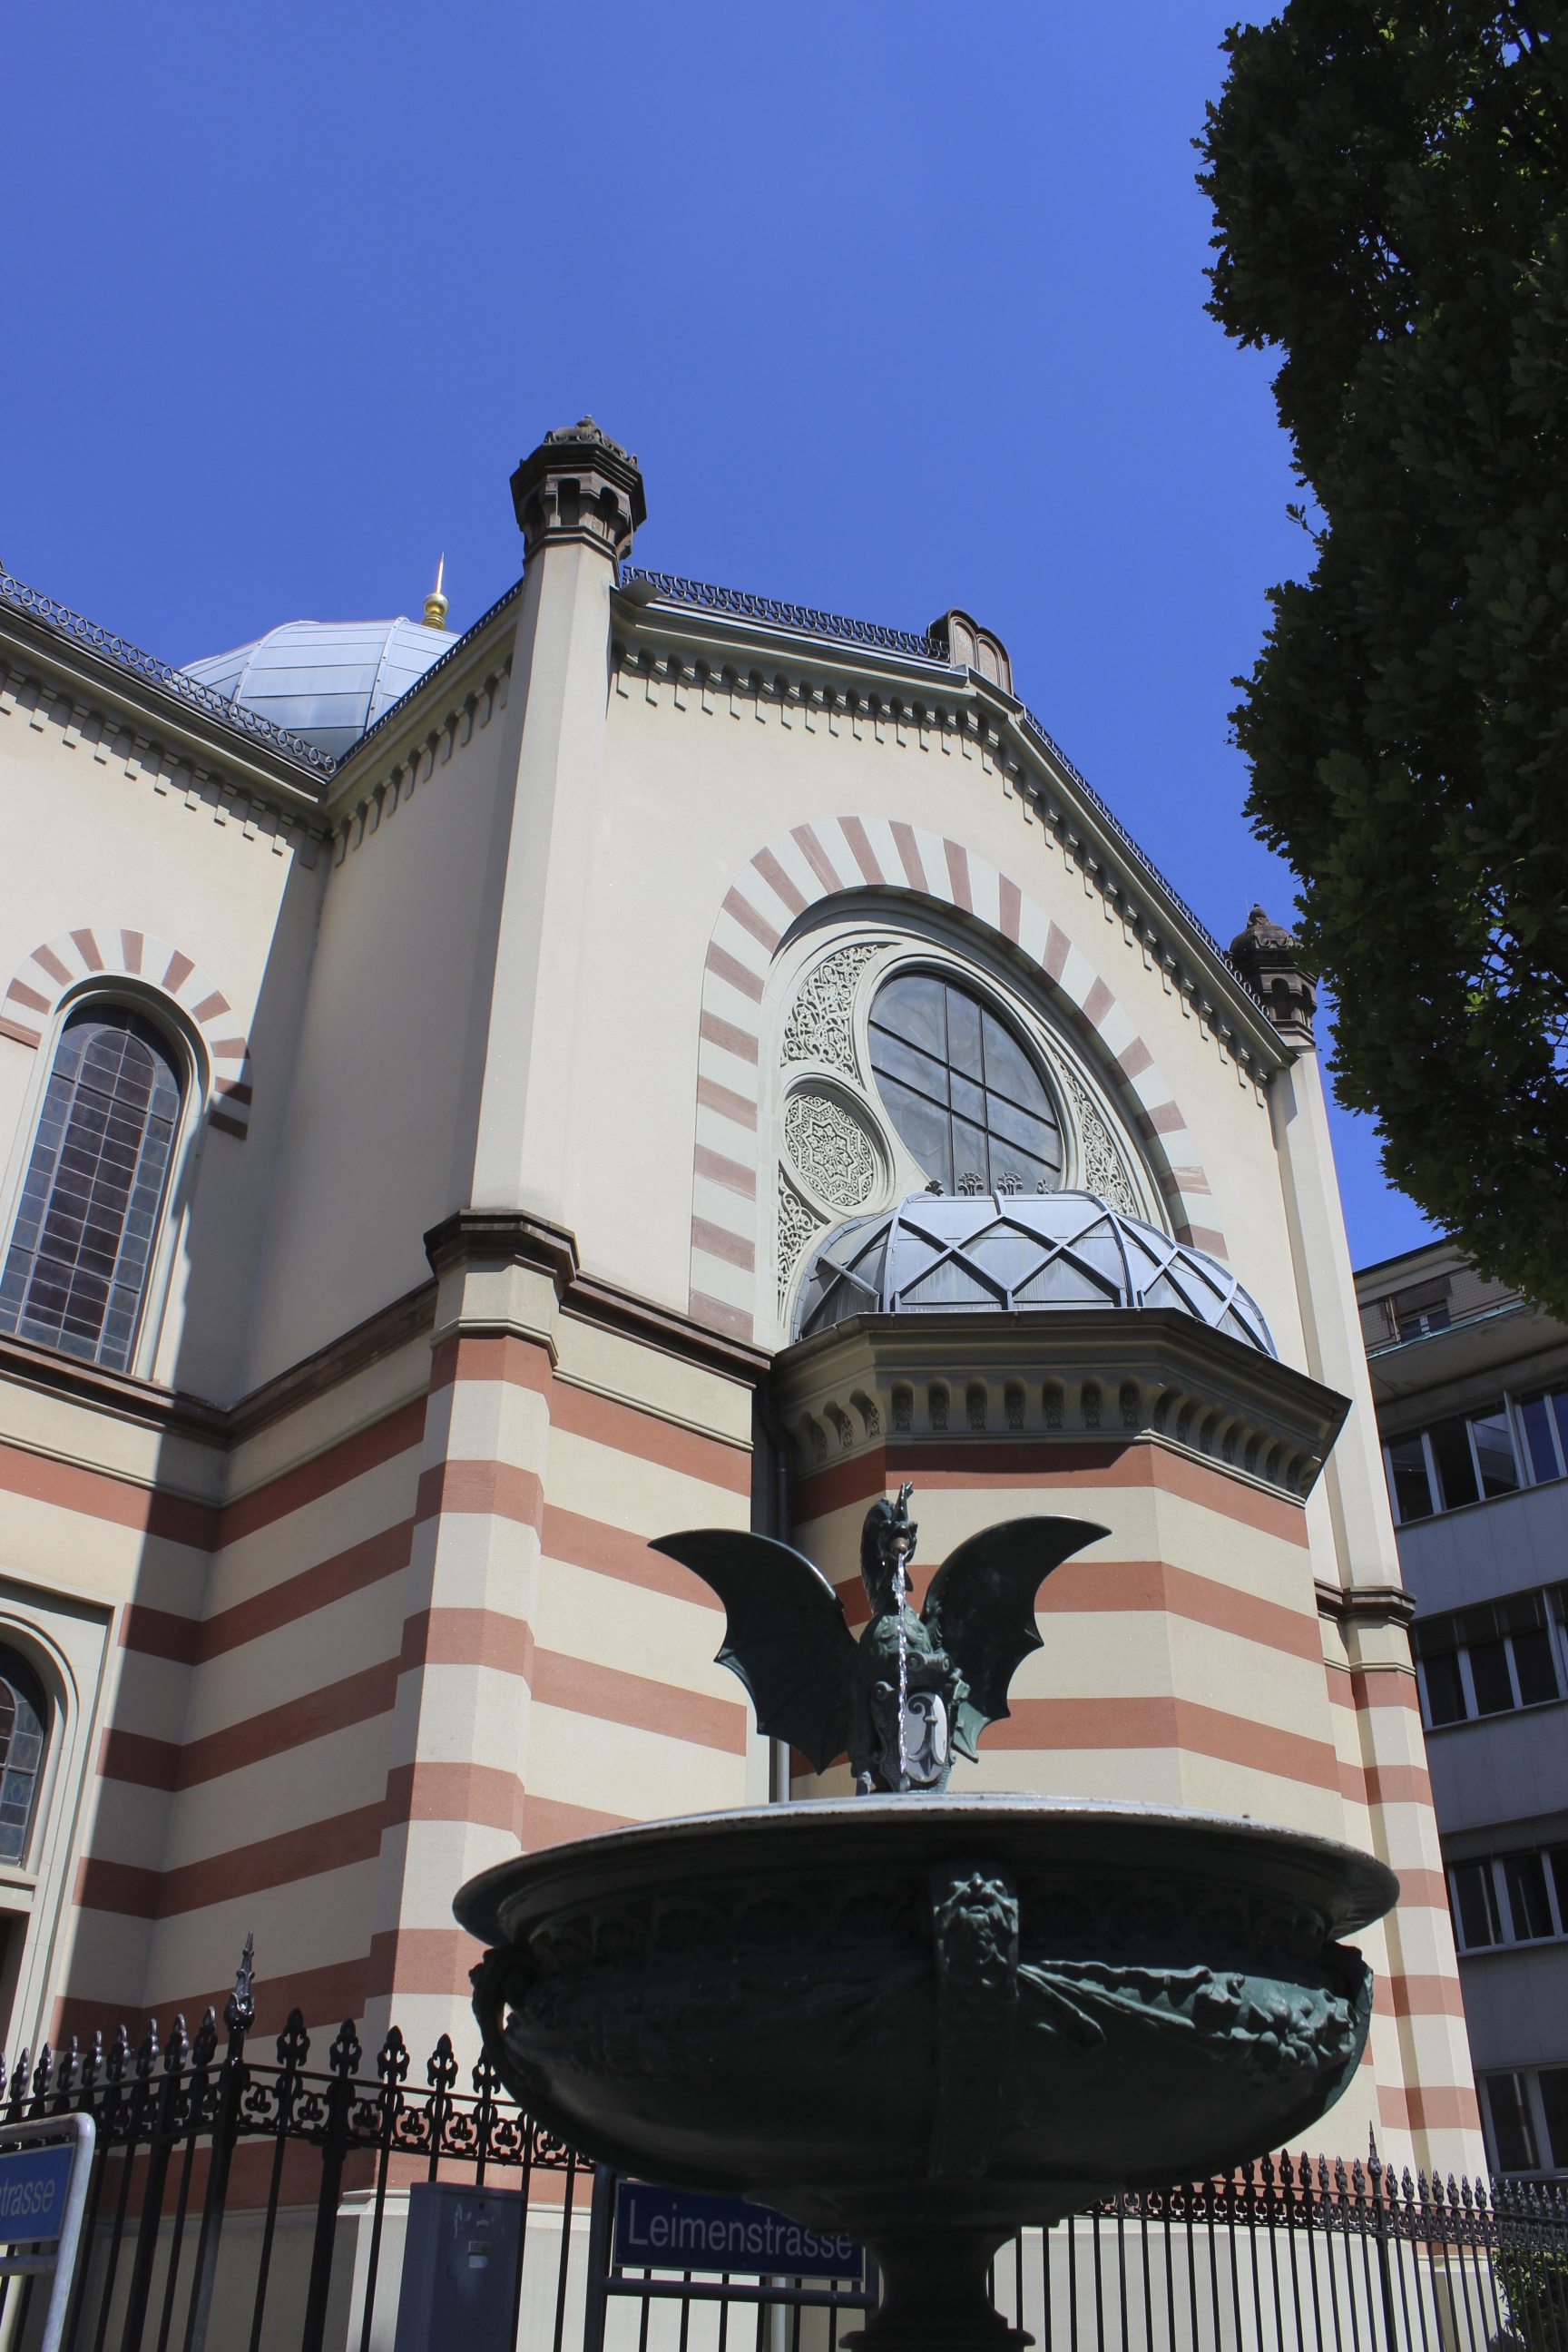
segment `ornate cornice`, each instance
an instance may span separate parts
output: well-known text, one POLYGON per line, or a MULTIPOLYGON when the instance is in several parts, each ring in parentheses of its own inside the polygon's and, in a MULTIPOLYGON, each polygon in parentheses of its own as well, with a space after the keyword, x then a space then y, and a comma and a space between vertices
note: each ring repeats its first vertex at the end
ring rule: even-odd
POLYGON ((1073 1446, 1154 1441, 1296 1501, 1308 1495, 1349 1411, 1349 1400, 1295 1370, 1172 1308, 1056 1308, 1007 1314, 970 1310, 859 1317, 782 1352, 773 1361, 773 1403, 808 1469, 894 1438, 907 1443, 1021 1442, 1073 1446))
POLYGON ((770 1360, 764 1352, 719 1333, 682 1314, 581 1272, 574 1234, 563 1227, 522 1213, 464 1210, 448 1217, 425 1235, 426 1255, 438 1278, 457 1267, 526 1265, 551 1276, 563 1315, 609 1329, 755 1388, 765 1376, 770 1360))
POLYGON ((1415 1597, 1402 1586, 1369 1585, 1344 1587, 1318 1580, 1315 1586, 1319 1615, 1330 1617, 1345 1628, 1354 1625, 1407 1624, 1414 1617, 1417 1605, 1415 1597))
POLYGON ((118 768, 160 793, 177 792, 195 808, 205 803, 219 822, 233 820, 240 838, 266 835, 279 851, 292 847, 306 866, 314 866, 326 827, 318 813, 326 779, 283 758, 268 759, 265 747, 117 660, 0 600, 0 720, 49 735, 92 762, 118 768))

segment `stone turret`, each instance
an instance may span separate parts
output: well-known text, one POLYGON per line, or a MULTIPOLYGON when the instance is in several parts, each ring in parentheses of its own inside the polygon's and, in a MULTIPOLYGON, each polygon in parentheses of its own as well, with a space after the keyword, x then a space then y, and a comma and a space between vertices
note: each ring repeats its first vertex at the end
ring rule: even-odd
POLYGON ((1300 945, 1291 933, 1270 919, 1260 904, 1253 904, 1246 928, 1231 941, 1229 961, 1262 1001, 1270 1020, 1286 1039, 1310 1048, 1314 1044, 1312 1023, 1316 1006, 1316 981, 1302 968, 1300 945))
POLYGON ((572 541, 588 545, 618 563, 630 554, 635 530, 647 519, 643 482, 636 457, 609 438, 586 414, 574 425, 551 431, 514 472, 510 481, 516 515, 525 543, 525 562, 544 544, 572 541))

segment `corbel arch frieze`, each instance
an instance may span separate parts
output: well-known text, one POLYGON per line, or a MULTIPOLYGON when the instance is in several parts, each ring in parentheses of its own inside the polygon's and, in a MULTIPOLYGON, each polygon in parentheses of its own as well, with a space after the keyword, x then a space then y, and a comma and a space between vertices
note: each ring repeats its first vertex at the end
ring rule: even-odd
POLYGON ((1293 1369, 1173 1309, 1062 1309, 1020 1320, 966 1310, 907 1317, 867 1316, 794 1345, 773 1360, 773 1402, 778 1423, 792 1437, 803 1476, 884 1441, 915 1449, 888 1466, 918 1476, 919 1446, 939 1444, 943 1475, 963 1471, 955 1445, 1016 1447, 1020 1475, 1082 1467, 1083 1452, 1151 1443, 1299 1504, 1310 1494, 1349 1409, 1348 1400, 1293 1369))
POLYGON ((253 1079, 247 1045, 226 994, 194 957, 163 938, 142 929, 98 924, 62 932, 35 949, 12 978, 0 1008, 0 1034, 36 1051, 50 1033, 63 1000, 89 982, 128 979, 138 992, 168 999, 201 1038, 206 1056, 207 1123, 242 1141, 248 1135, 253 1079))
POLYGON ((753 1336, 760 1295, 756 1290, 760 1187, 771 1178, 759 1145, 763 1009, 773 961, 801 917, 839 894, 905 894, 956 914, 1026 961, 1070 1030, 1124 1104, 1157 1175, 1176 1237, 1225 1258, 1226 1237, 1211 1224, 1210 1188, 1184 1115, 1152 1052, 1089 955, 1008 876, 962 843, 900 821, 848 815, 799 824, 759 849, 735 877, 719 910, 705 958, 699 1048, 689 1310, 695 1319, 749 1341, 753 1336))

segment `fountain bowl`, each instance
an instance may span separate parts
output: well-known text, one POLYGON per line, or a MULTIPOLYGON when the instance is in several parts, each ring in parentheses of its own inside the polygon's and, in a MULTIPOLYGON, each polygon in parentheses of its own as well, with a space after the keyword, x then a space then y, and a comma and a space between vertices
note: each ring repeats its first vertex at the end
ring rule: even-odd
POLYGON ((816 1801, 648 1822, 515 1858, 468 1882, 454 1904, 460 1924, 489 1948, 473 1978, 484 2042, 514 2096, 546 2126, 595 2158, 658 2183, 746 2195, 871 2245, 884 2263, 885 2302, 860 2337, 868 2351, 1026 2343, 992 2310, 984 2278, 994 2248, 1021 2224, 1047 2222, 1113 2190, 1220 2174, 1305 2132, 1341 2095, 1360 2063, 1371 2012, 1371 1972, 1343 1937, 1382 1916, 1398 1897, 1397 1878, 1372 1855, 1321 1836, 1240 1819, 1153 1806, 952 1793, 816 1801))

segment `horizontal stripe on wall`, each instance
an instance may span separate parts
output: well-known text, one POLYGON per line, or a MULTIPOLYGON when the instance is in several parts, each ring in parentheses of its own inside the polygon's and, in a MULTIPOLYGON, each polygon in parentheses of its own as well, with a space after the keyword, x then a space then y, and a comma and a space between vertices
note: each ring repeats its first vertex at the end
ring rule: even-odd
POLYGON ((151 1489, 109 1472, 58 1460, 7 1442, 0 1442, 0 1491, 200 1550, 209 1550, 216 1541, 221 1515, 217 1507, 151 1489))
POLYGON ((1377 2085, 1379 2120, 1385 2128, 1417 2130, 1453 2129, 1480 2133, 1479 2107, 1473 2084, 1406 2086, 1384 2082, 1377 2085))
MULTIPOLYGON (((1157 1561, 1072 1559, 1057 1569, 1040 1588, 1036 1608, 1041 1615, 1111 1612, 1165 1613, 1221 1631, 1319 1665, 1322 1659, 1316 1610, 1295 1610, 1192 1571, 1157 1561)), ((863 1584, 858 1574, 838 1588, 850 1625, 864 1623, 870 1613, 863 1584)), ((939 1563, 915 1563, 912 1573, 912 1605, 921 1607, 939 1563)))
POLYGON ((404 1927, 379 1931, 373 1937, 363 1975, 366 1998, 429 1995, 460 1999, 466 2009, 473 1994, 468 1974, 482 1956, 482 1946, 460 1928, 404 1927))
POLYGON ((537 1473, 510 1463, 447 1458, 425 1470, 419 1477, 415 1518, 416 1526, 443 1514, 490 1516, 538 1529, 542 1518, 543 1489, 537 1473))
POLYGON ((1416 1866, 1396 1866, 1401 1888, 1398 1908, 1401 1913, 1425 1909, 1448 1915, 1448 1902, 1446 1878, 1441 1871, 1416 1866))
POLYGON ((1395 1974, 1388 1979, 1394 2015, 1404 2017, 1441 2014, 1462 2020, 1464 2013, 1461 1989, 1457 1976, 1430 1974, 1395 1974))
POLYGON ((692 1318, 732 1339, 750 1343, 752 1337, 753 1322, 750 1311, 731 1306, 693 1287, 689 1293, 689 1308, 692 1318))
POLYGON ((8 1443, 0 1443, 0 1490, 202 1550, 213 1551, 271 1524, 421 1443, 426 1401, 421 1397, 399 1407, 373 1423, 222 1507, 150 1489, 109 1472, 58 1461, 8 1443))
POLYGON ((391 1710, 395 1702, 398 1664, 391 1658, 332 1684, 195 1739, 184 1746, 117 1730, 105 1731, 98 1769, 103 1777, 170 1790, 190 1787, 280 1754, 391 1710))
POLYGON ((609 1830, 627 1826, 634 1817, 601 1811, 529 1792, 524 1800, 523 1851, 535 1852, 609 1830))
POLYGON ((548 1358, 542 1347, 507 1336, 488 1338, 460 1336, 441 1345, 455 1353, 457 1370, 447 1377, 463 1381, 505 1382, 548 1393, 552 1426, 742 1495, 751 1490, 751 1449, 680 1424, 647 1407, 581 1386, 559 1373, 546 1378, 548 1358))
POLYGON ((79 1907, 150 1919, 168 1918, 374 1859, 380 1848, 384 1808, 376 1803, 163 1872, 136 1867, 104 1857, 85 1857, 79 1865, 75 1899, 79 1907))
POLYGON ((533 1668, 534 1644, 532 1630, 526 1621, 493 1610, 437 1606, 405 1618, 398 1673, 416 1672, 427 1664, 484 1667, 530 1680, 533 1668))
POLYGON ((223 1507, 218 1542, 226 1546, 270 1525, 419 1445, 424 1434, 426 1400, 421 1394, 303 1462, 292 1466, 223 1507))
POLYGON ((543 1517, 542 1547, 545 1557, 719 1612, 723 1607, 715 1592, 698 1577, 664 1555, 649 1549, 646 1538, 547 1503, 543 1517))
MULTIPOLYGON (((299 2008, 313 2037, 323 2029, 329 2042, 343 2018, 362 2019, 366 1997, 364 1959, 358 1958, 258 1979, 255 1984, 256 2021, 248 2048, 268 2062, 273 2053, 265 2047, 265 2038, 281 2032, 291 2009, 299 2008)), ((57 2048, 71 2034, 89 2042, 95 2030, 102 2030, 107 2043, 118 2023, 124 2022, 133 2048, 155 2017, 165 2027, 176 2013, 184 2016, 191 2032, 210 2006, 220 2018, 232 1987, 232 1978, 219 1987, 173 1994, 160 2000, 154 2011, 85 1995, 56 1998, 50 2038, 57 2048)))
POLYGON ((983 1738, 982 1748, 1095 1751, 1100 1749, 1166 1748, 1206 1756, 1292 1781, 1339 1791, 1339 1762, 1330 1745, 1173 1696, 1119 1699, 1068 1698, 1014 1699, 1010 1717, 990 1725, 983 1738))
POLYGON ((729 1754, 742 1755, 746 1749, 748 1706, 590 1661, 541 1649, 536 1654, 532 1688, 534 1699, 563 1710, 648 1731, 729 1754))
POLYGON ((133 1602, 122 1613, 121 1643, 130 1650, 189 1664, 202 1663, 280 1629, 406 1568, 410 1555, 413 1520, 405 1520, 217 1612, 204 1622, 133 1602))
POLYGON ((899 1439, 805 1476, 796 1488, 796 1527, 882 1494, 907 1476, 935 1492, 1037 1487, 1059 1494, 1088 1488, 1152 1488, 1196 1503, 1222 1516, 1304 1549, 1308 1542, 1303 1507, 1253 1486, 1240 1475, 1183 1454, 1147 1437, 1109 1440, 1103 1444, 1022 1440, 992 1442, 977 1437, 969 1441, 899 1439))
POLYGON ((752 1460, 750 1445, 732 1444, 689 1428, 634 1404, 579 1386, 559 1374, 551 1394, 551 1420, 552 1427, 748 1497, 752 1483, 752 1460))
POLYGON ((515 1773, 503 1769, 465 1761, 423 1760, 394 1766, 388 1773, 383 1819, 390 1828, 416 1821, 458 1822, 501 1829, 521 1839, 524 1792, 515 1773))
POLYGON ((1362 1767, 1362 1777, 1365 1790, 1365 1801, 1372 1805, 1417 1804, 1430 1810, 1433 1801, 1429 1778, 1425 1766, 1398 1763, 1380 1764, 1373 1762, 1362 1767))
POLYGON ((430 1391, 434 1393, 458 1381, 502 1382, 544 1394, 550 1389, 553 1370, 550 1350, 542 1342, 518 1333, 476 1334, 458 1331, 441 1339, 432 1352, 430 1391))

